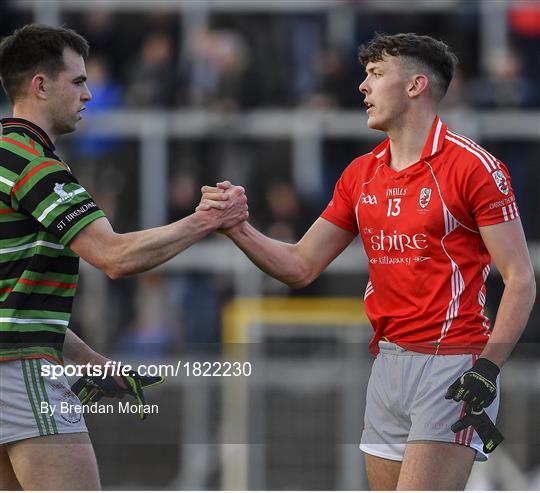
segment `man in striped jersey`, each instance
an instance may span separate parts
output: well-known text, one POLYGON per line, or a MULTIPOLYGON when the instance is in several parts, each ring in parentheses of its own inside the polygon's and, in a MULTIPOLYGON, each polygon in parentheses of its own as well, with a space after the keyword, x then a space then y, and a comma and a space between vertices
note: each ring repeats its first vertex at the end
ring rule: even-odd
POLYGON ((176 255, 217 228, 230 227, 248 217, 245 195, 240 187, 232 191, 229 206, 221 210, 200 211, 167 226, 125 234, 116 234, 104 214, 71 173, 68 166, 56 155, 54 142, 59 135, 74 131, 91 94, 86 84, 85 60, 88 54, 88 43, 74 31, 31 24, 18 30, 0 43, 0 78, 13 107, 13 117, 2 120, 0 143, 0 485, 3 489, 96 489, 100 487, 95 457, 82 416, 78 413, 61 413, 59 403, 79 404, 65 378, 53 379, 46 376, 41 366, 62 363, 64 356, 78 364, 105 364, 107 359, 91 350, 68 329, 73 299, 78 281, 79 256, 105 272, 113 279, 151 269, 176 255))
MULTIPOLYGON (((368 257, 370 278, 365 293, 365 308, 375 332, 369 348, 376 357, 367 390, 366 411, 360 448, 364 451, 368 480, 372 489, 452 490, 464 488, 474 460, 486 460, 481 441, 471 426, 454 435, 450 427, 465 413, 485 411, 494 420, 498 410, 497 376, 524 329, 534 301, 535 280, 508 172, 502 163, 470 139, 452 133, 436 114, 437 105, 447 91, 457 59, 445 44, 425 35, 377 36, 359 51, 367 76, 358 89, 365 97, 369 128, 385 131, 388 138, 371 152, 354 160, 344 171, 325 211, 298 243, 291 245, 269 239, 244 222, 224 232, 264 271, 292 287, 303 287, 311 282, 359 235, 368 257), (493 257, 506 285, 493 330, 485 313, 485 283, 493 257)), ((225 181, 216 187, 203 187, 202 206, 209 207, 228 201, 225 192, 231 184, 225 181)))

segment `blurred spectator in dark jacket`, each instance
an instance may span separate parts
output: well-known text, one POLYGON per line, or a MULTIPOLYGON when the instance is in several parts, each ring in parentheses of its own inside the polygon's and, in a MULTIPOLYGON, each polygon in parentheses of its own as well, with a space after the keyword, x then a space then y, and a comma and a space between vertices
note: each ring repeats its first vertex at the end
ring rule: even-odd
POLYGON ((487 74, 472 81, 469 92, 470 103, 477 107, 484 108, 521 108, 532 107, 538 104, 538 92, 533 83, 522 75, 522 65, 519 56, 513 51, 501 49, 494 51, 488 61, 487 74))
POLYGON ((540 47, 540 2, 537 0, 511 0, 508 5, 508 23, 513 40, 520 50, 524 60, 524 71, 528 77, 532 78, 538 86, 540 83, 540 65, 539 61, 540 47))
POLYGON ((314 14, 291 14, 279 16, 276 22, 276 26, 281 42, 280 50, 281 58, 279 65, 274 67, 274 70, 286 70, 288 81, 287 85, 295 104, 302 103, 308 100, 317 90, 320 84, 320 74, 317 69, 317 62, 318 54, 322 51, 324 30, 324 18, 321 13, 314 14))
MULTIPOLYGON (((174 332, 189 351, 206 352, 211 350, 220 340, 220 334, 219 293, 210 274, 193 269, 180 272, 171 272, 167 278, 166 289, 166 300, 168 304, 168 311, 173 313, 173 322, 174 332)), ((169 221, 176 221, 192 213, 197 205, 200 198, 199 184, 194 173, 187 166, 177 169, 172 177, 168 193, 169 201, 169 221)))
POLYGON ((182 168, 176 172, 172 178, 168 192, 169 206, 168 222, 176 221, 188 215, 193 213, 195 208, 198 204, 200 194, 195 175, 191 172, 182 168))
MULTIPOLYGON (((260 214, 262 230, 270 237, 289 243, 295 243, 302 237, 316 215, 302 200, 300 195, 292 183, 285 181, 276 181, 269 185, 265 193, 266 205, 265 210, 260 214)), ((265 276, 263 283, 265 293, 279 296, 293 294, 288 286, 272 278, 265 276)), ((316 293, 317 287, 313 286, 301 292, 304 294, 309 293, 316 293)))
POLYGON ((266 213, 262 215, 263 219, 263 229, 266 234, 282 241, 291 242, 298 241, 305 232, 309 226, 311 218, 306 206, 303 204, 299 194, 292 184, 288 182, 276 182, 269 185, 266 192, 266 202, 267 208, 266 213))
POLYGON ((247 46, 242 38, 236 32, 225 30, 213 30, 205 31, 201 30, 194 33, 190 40, 187 52, 188 56, 182 70, 186 88, 187 98, 187 103, 196 106, 209 106, 219 110, 235 110, 244 106, 244 95, 246 87, 249 61, 247 46))
POLYGON ((322 51, 317 55, 316 66, 318 86, 317 90, 313 91, 304 101, 305 105, 316 108, 325 108, 329 107, 342 108, 357 108, 361 106, 363 99, 358 90, 358 86, 362 76, 360 67, 352 63, 348 63, 343 54, 337 50, 333 49, 327 49, 322 51))
POLYGON ((91 47, 91 55, 107 60, 113 77, 118 80, 123 80, 123 77, 128 55, 133 49, 133 40, 131 36, 127 36, 123 31, 126 24, 118 22, 110 11, 100 10, 93 11, 80 16, 75 16, 68 24, 82 34, 88 41, 91 47))
POLYGON ((173 104, 176 99, 177 81, 172 42, 168 35, 161 33, 151 33, 144 39, 140 54, 134 62, 130 74, 126 96, 127 103, 132 106, 156 106, 167 107, 173 104))

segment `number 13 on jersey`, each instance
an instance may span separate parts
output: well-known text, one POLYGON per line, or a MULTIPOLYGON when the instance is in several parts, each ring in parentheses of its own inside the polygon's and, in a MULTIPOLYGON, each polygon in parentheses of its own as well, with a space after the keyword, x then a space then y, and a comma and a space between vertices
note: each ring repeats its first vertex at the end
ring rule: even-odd
POLYGON ((401 210, 400 206, 401 198, 390 198, 388 202, 388 207, 387 216, 397 216, 400 214, 401 210))

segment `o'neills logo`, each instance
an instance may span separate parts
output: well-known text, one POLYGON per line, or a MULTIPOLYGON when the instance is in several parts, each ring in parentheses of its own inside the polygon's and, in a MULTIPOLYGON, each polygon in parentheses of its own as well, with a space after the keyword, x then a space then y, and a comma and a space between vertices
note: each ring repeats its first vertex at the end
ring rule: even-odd
POLYGON ((419 203, 419 204, 422 208, 426 208, 431 200, 432 190, 431 188, 422 188, 420 192, 419 203))
POLYGON ((421 233, 415 234, 411 236, 403 233, 398 233, 395 229, 393 234, 386 234, 382 229, 378 233, 371 236, 370 241, 372 250, 377 251, 383 251, 387 252, 396 251, 403 253, 408 250, 422 250, 428 247, 427 235, 421 233))
POLYGON ((509 192, 508 182, 504 174, 501 170, 497 170, 492 173, 492 176, 500 192, 504 194, 506 196, 509 192))

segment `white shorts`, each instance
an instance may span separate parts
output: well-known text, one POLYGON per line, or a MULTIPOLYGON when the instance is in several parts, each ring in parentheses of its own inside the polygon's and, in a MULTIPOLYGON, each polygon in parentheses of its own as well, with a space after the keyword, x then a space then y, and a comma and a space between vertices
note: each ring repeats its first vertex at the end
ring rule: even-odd
MULTIPOLYGON (((367 391, 364 428, 361 440, 360 449, 368 454, 402 462, 407 442, 420 440, 456 443, 468 446, 476 450, 475 461, 485 461, 488 457, 483 451, 483 443, 471 426, 455 435, 450 428, 464 413, 464 403, 444 399, 447 389, 453 382, 473 365, 478 356, 473 355, 435 355, 419 353, 403 349, 395 344, 381 341, 379 345, 380 351, 373 365, 367 391)), ((499 382, 497 381, 498 392, 495 400, 485 411, 491 419, 495 421, 499 405, 499 382)))
POLYGON ((24 439, 40 436, 68 433, 87 432, 84 418, 80 412, 74 412, 73 407, 80 405, 80 401, 70 389, 67 379, 63 375, 54 380, 49 376, 41 376, 41 366, 54 364, 44 359, 28 359, 26 360, 13 360, 0 362, 0 445, 24 439))

